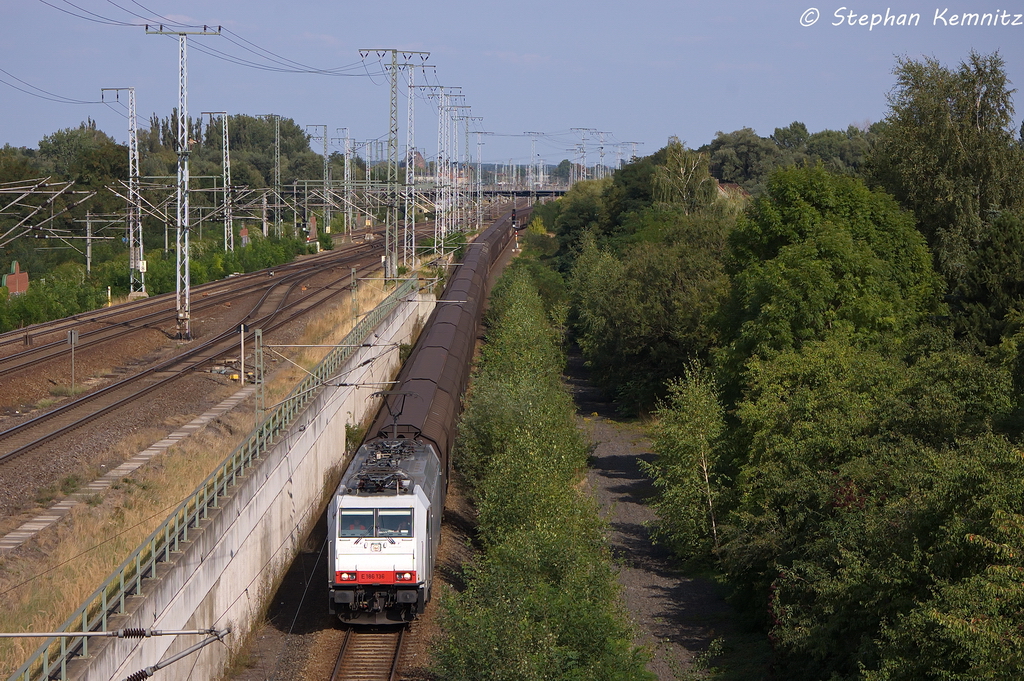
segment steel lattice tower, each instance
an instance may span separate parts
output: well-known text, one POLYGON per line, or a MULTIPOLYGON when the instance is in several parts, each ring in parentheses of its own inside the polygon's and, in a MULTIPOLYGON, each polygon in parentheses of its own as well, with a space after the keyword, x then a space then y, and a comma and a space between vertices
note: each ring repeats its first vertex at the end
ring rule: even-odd
POLYGON ((406 140, 405 191, 404 212, 403 265, 407 266, 414 260, 415 238, 415 149, 414 145, 415 133, 414 118, 415 80, 414 75, 415 67, 411 66, 408 71, 408 81, 407 96, 408 102, 406 140))
POLYGON ((361 56, 365 57, 369 52, 375 52, 382 60, 385 54, 390 53, 391 59, 389 66, 385 67, 388 72, 390 84, 388 145, 387 161, 386 212, 387 218, 385 248, 386 252, 385 269, 385 277, 392 278, 397 277, 399 231, 398 230, 398 206, 401 193, 398 182, 398 91, 399 69, 413 65, 408 60, 414 55, 420 55, 424 61, 429 56, 430 52, 404 51, 388 48, 384 49, 377 48, 360 50, 361 56), (404 60, 401 64, 398 59, 400 51, 404 60))
POLYGON ((176 289, 178 338, 191 339, 190 318, 190 254, 189 231, 189 165, 190 145, 187 108, 187 36, 182 33, 179 37, 179 96, 178 119, 178 150, 176 207, 177 211, 176 230, 176 289))
POLYGON ((179 31, 164 31, 162 24, 159 31, 150 31, 148 24, 146 28, 147 34, 170 35, 177 35, 179 39, 179 96, 177 137, 178 149, 176 204, 176 270, 175 283, 177 316, 177 338, 191 341, 190 308, 189 219, 189 162, 190 146, 187 105, 187 35, 220 35, 220 29, 213 31, 208 30, 187 32, 179 31))
POLYGON ((231 177, 228 112, 222 112, 222 167, 224 187, 224 218, 225 240, 225 251, 234 251, 234 240, 231 189, 231 177))
POLYGON ((344 130, 343 146, 344 152, 344 185, 343 189, 345 208, 345 232, 351 235, 354 229, 353 220, 353 193, 351 173, 351 141, 349 135, 349 129, 347 128, 339 128, 338 131, 344 130))
POLYGON ((607 133, 603 131, 598 131, 597 133, 599 137, 599 150, 600 162, 597 171, 597 179, 603 179, 605 172, 604 162, 605 150, 604 143, 605 145, 605 136, 607 133))
POLYGON ((282 236, 282 228, 283 208, 285 205, 281 183, 281 164, 280 141, 280 115, 272 113, 258 115, 258 117, 274 121, 274 185, 273 189, 274 193, 274 199, 273 203, 270 207, 274 210, 275 218, 275 232, 278 237, 282 236))
POLYGON ((473 214, 474 213, 472 203, 479 200, 479 195, 476 188, 478 183, 479 167, 473 165, 469 138, 470 132, 469 127, 471 121, 483 121, 483 116, 466 116, 465 119, 465 166, 467 178, 466 184, 464 218, 468 230, 468 226, 471 222, 475 222, 473 214), (474 178, 471 187, 469 183, 469 177, 472 172, 474 178))
POLYGON ((581 164, 582 166, 580 175, 577 180, 588 180, 588 174, 586 154, 587 133, 594 131, 594 129, 588 128, 571 128, 572 131, 581 133, 581 164))
POLYGON ((537 138, 545 133, 539 132, 532 132, 528 131, 523 133, 531 136, 531 156, 529 170, 530 196, 530 205, 534 204, 536 200, 536 185, 543 182, 542 173, 536 151, 537 138))
POLYGON ((129 159, 129 172, 127 214, 127 223, 130 277, 130 293, 145 293, 145 272, 142 224, 141 197, 139 187, 139 158, 137 128, 137 112, 134 86, 127 88, 102 88, 100 93, 111 91, 118 93, 122 90, 128 91, 129 159))
POLYGON ((224 245, 225 252, 234 251, 233 226, 233 221, 230 193, 231 181, 228 124, 228 113, 223 112, 202 112, 202 115, 209 115, 211 126, 213 121, 213 116, 219 116, 222 124, 222 173, 223 195, 224 245))
POLYGON ((428 96, 432 98, 435 92, 438 94, 438 133, 437 144, 438 154, 435 162, 434 177, 434 203, 435 209, 434 232, 434 248, 437 253, 437 245, 440 232, 441 217, 440 188, 441 184, 442 132, 443 87, 435 85, 409 85, 414 89, 423 89, 431 92, 428 96))
POLYGON ((275 164, 274 168, 275 214, 276 236, 282 237, 282 210, 283 202, 281 182, 281 156, 280 133, 280 115, 272 114, 275 125, 275 164))
POLYGON ((447 113, 447 94, 444 87, 439 87, 437 157, 435 163, 435 217, 434 242, 435 254, 438 250, 440 241, 446 237, 447 233, 445 221, 446 213, 444 181, 446 172, 444 167, 446 151, 445 120, 447 113))
POLYGON ((478 229, 482 228, 483 220, 483 205, 482 184, 483 180, 482 169, 482 135, 489 133, 477 131, 477 166, 476 189, 477 200, 476 219, 476 224, 478 229))
POLYGON ((323 189, 325 233, 329 233, 330 215, 330 196, 329 192, 330 178, 329 173, 330 167, 330 162, 328 152, 328 126, 325 124, 313 124, 305 126, 308 128, 323 128, 323 136, 311 136, 311 139, 322 139, 323 143, 323 189))
MULTIPOLYGON (((459 123, 466 117, 455 115, 458 109, 469 109, 468 104, 449 106, 452 113, 452 140, 453 144, 452 157, 452 199, 454 203, 454 225, 460 231, 466 231, 464 221, 464 206, 463 193, 460 184, 464 160, 460 158, 459 135, 459 123)), ((464 95, 459 95, 461 101, 465 101, 464 95)))

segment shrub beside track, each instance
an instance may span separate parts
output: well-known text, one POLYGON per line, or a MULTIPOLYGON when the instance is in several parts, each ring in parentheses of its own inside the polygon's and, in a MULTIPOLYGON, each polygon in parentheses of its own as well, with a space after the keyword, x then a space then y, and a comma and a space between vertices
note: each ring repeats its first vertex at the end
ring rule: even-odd
POLYGON ((631 644, 631 633, 620 607, 614 571, 594 500, 579 486, 587 463, 587 447, 576 426, 574 406, 559 377, 564 360, 559 339, 550 327, 530 274, 514 264, 492 292, 487 339, 460 428, 456 465, 479 509, 479 537, 484 553, 468 570, 466 590, 443 601, 443 637, 435 655, 437 675, 448 680, 491 679, 594 679, 638 680, 652 678, 644 668, 644 655, 631 644))

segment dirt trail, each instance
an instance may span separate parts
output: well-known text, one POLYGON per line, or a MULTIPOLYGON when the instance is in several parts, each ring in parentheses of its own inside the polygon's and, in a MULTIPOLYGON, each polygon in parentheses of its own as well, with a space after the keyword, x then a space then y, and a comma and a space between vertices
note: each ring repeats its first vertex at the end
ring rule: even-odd
POLYGON ((678 571, 675 562, 665 549, 652 543, 648 526, 657 518, 647 503, 654 491, 649 479, 639 470, 638 460, 652 460, 651 446, 641 426, 616 420, 614 404, 605 401, 600 391, 590 384, 582 358, 575 351, 569 357, 565 378, 573 393, 580 418, 580 427, 594 445, 588 479, 610 528, 609 538, 617 567, 625 606, 640 634, 638 642, 652 650, 652 659, 648 667, 662 681, 680 679, 691 667, 695 655, 706 650, 711 640, 723 634, 733 613, 711 581, 687 577, 678 571))

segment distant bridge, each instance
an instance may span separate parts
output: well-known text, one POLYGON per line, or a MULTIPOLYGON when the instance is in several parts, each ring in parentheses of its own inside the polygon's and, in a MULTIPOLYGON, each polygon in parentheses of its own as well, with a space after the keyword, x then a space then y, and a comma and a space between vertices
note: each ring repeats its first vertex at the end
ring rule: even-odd
POLYGON ((505 188, 486 187, 482 189, 481 193, 485 196, 494 197, 494 196, 509 197, 561 197, 569 190, 566 188, 547 188, 534 190, 518 188, 505 188))

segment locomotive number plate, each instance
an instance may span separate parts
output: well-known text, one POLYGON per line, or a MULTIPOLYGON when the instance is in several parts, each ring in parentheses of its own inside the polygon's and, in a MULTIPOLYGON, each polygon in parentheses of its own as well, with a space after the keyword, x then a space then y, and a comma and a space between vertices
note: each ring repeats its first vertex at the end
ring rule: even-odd
POLYGON ((357 581, 360 583, 395 583, 394 572, 386 571, 359 571, 357 574, 357 581))

